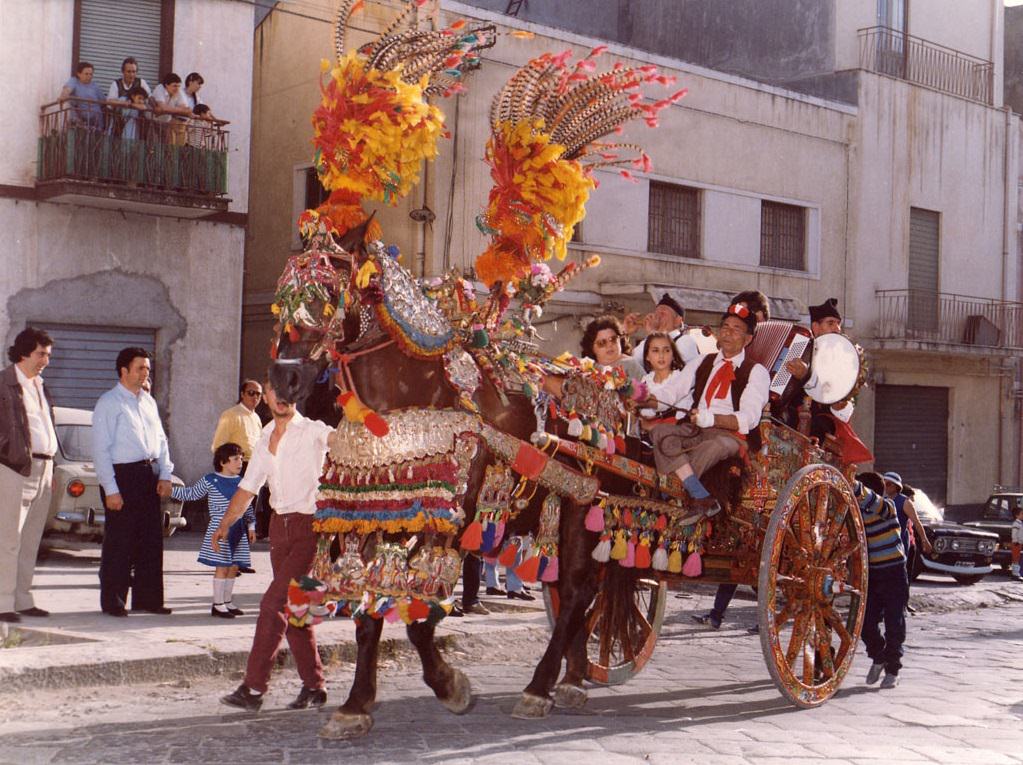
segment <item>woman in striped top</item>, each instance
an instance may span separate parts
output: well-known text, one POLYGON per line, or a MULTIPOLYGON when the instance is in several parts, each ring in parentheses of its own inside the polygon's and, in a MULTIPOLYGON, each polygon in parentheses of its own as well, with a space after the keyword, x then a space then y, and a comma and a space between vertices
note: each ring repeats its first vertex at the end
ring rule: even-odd
POLYGON ((239 567, 249 568, 251 564, 250 545, 255 539, 255 515, 252 507, 247 508, 243 517, 232 527, 227 545, 222 545, 219 552, 212 548, 212 538, 238 487, 241 477, 243 449, 237 444, 229 442, 217 447, 213 459, 215 471, 207 474, 189 487, 172 487, 173 498, 183 501, 194 501, 208 497, 209 521, 197 561, 214 568, 212 616, 220 618, 233 618, 244 613, 232 603, 234 581, 238 574, 239 567))
POLYGON ((901 528, 894 504, 884 496, 884 481, 881 475, 872 472, 858 474, 854 489, 864 524, 868 548, 869 576, 864 621, 861 635, 873 664, 866 678, 867 684, 874 684, 885 672, 881 688, 893 688, 897 686, 906 632, 905 612, 908 602, 909 588, 906 567, 906 557, 901 538, 901 528), (884 634, 879 630, 882 618, 884 623, 884 634))

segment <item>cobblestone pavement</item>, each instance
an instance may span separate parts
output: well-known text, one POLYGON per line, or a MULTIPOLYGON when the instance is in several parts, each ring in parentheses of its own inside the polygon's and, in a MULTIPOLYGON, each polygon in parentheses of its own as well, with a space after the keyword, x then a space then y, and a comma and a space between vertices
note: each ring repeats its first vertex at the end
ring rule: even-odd
MULTIPOLYGON (((228 712, 216 699, 239 681, 229 677, 112 688, 79 688, 0 696, 0 762, 21 765, 32 763, 406 763, 565 763, 582 756, 594 763, 759 763, 864 762, 1023 763, 1023 604, 911 617, 901 686, 885 692, 862 684, 869 662, 861 650, 841 692, 821 708, 799 711, 784 703, 768 677, 757 638, 745 632, 755 617, 752 602, 736 601, 723 628, 717 632, 695 626, 689 616, 709 606, 709 591, 680 599, 671 597, 662 636, 650 665, 627 685, 592 689, 586 710, 572 714, 557 709, 549 718, 536 722, 513 720, 509 714, 541 648, 541 635, 510 646, 493 645, 474 654, 456 653, 450 659, 469 674, 478 696, 474 709, 459 718, 447 713, 419 680, 416 665, 391 663, 383 668, 374 730, 360 742, 323 742, 315 736, 330 711, 279 712, 300 686, 292 669, 278 673, 263 712, 255 717, 228 712)), ((353 668, 341 664, 328 671, 330 702, 341 703, 353 668)))

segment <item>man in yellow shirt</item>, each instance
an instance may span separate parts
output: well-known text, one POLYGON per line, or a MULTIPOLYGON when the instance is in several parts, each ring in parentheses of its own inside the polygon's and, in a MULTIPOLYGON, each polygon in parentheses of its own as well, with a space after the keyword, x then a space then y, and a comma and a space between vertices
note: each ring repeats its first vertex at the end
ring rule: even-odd
POLYGON ((237 404, 224 411, 220 416, 212 442, 211 452, 215 452, 217 448, 225 443, 232 442, 238 444, 243 449, 243 460, 246 464, 251 458, 253 449, 260 437, 262 430, 262 423, 255 410, 262 396, 262 386, 257 382, 248 378, 242 382, 239 389, 239 400, 237 404))
MULTIPOLYGON (((263 427, 261 419, 255 410, 261 399, 263 393, 261 384, 257 380, 245 379, 239 387, 239 400, 237 404, 226 410, 221 414, 216 428, 211 447, 212 452, 225 443, 232 442, 239 445, 243 452, 243 476, 256 444, 260 439, 263 427)), ((261 539, 267 537, 269 522, 269 513, 267 503, 261 493, 255 509, 257 520, 257 537, 261 539)))

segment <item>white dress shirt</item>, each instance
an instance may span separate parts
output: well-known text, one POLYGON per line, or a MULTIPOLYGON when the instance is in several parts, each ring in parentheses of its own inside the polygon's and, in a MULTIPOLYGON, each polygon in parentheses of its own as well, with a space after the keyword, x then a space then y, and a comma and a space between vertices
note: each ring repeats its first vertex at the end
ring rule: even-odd
MULTIPOLYGON (((747 434, 759 424, 762 412, 769 399, 770 375, 764 366, 758 363, 751 369, 747 384, 740 398, 739 409, 734 410, 730 388, 723 398, 714 398, 708 407, 704 393, 725 360, 722 353, 718 352, 714 356, 714 362, 704 391, 694 392, 696 371, 706 356, 700 356, 688 363, 682 371, 683 379, 680 383, 688 393, 675 405, 680 409, 692 409, 694 395, 700 393, 700 400, 695 404, 698 410, 708 410, 717 415, 734 415, 738 422, 738 433, 747 434)), ((736 372, 745 360, 745 350, 730 359, 736 372)))
MULTIPOLYGON (((696 341, 692 336, 688 334, 686 325, 682 325, 681 327, 668 333, 675 345, 684 365, 695 359, 700 357, 700 351, 696 341)), ((632 354, 633 358, 637 360, 642 367, 645 352, 646 338, 638 343, 632 354)))
POLYGON ((22 388, 24 407, 28 419, 31 453, 53 456, 57 448, 57 440, 48 405, 42 388, 43 380, 40 375, 30 378, 15 364, 16 376, 22 388))
POLYGON ((308 419, 296 412, 278 443, 276 456, 269 451, 269 443, 276 424, 273 420, 265 426, 239 487, 251 493, 256 494, 264 483, 269 483, 271 505, 277 514, 299 513, 312 515, 316 509, 316 496, 327 450, 327 439, 334 429, 322 422, 308 419))
POLYGON ((690 390, 693 384, 693 380, 689 378, 688 385, 682 370, 673 370, 665 380, 658 382, 654 379, 655 372, 651 371, 642 378, 647 387, 648 394, 654 396, 659 403, 655 409, 643 407, 640 411, 640 415, 647 418, 656 416, 656 414, 676 405, 690 394, 690 390))

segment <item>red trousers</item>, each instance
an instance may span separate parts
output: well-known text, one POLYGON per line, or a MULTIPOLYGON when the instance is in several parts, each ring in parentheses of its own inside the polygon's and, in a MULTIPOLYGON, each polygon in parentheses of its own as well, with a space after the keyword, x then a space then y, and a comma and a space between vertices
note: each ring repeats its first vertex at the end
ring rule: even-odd
POLYGON ((1011 565, 1019 565, 1020 561, 1021 553, 1021 543, 1012 543, 1011 548, 1011 565))
POLYGON ((312 529, 313 515, 294 513, 280 515, 274 512, 270 522, 269 537, 273 580, 261 601, 252 648, 249 655, 244 683, 250 689, 261 693, 266 691, 282 638, 287 637, 288 646, 304 686, 309 689, 321 689, 324 684, 323 671, 312 627, 298 628, 289 625, 285 611, 289 581, 307 575, 311 568, 317 544, 316 536, 312 529))

